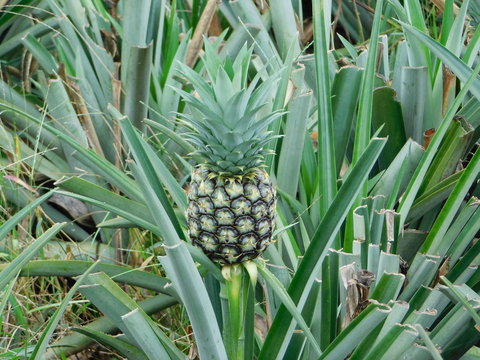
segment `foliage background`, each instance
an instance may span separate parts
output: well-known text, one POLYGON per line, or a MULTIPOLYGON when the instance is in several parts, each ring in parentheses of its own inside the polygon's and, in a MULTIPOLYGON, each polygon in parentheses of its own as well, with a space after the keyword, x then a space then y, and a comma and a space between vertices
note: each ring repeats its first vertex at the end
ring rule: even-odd
POLYGON ((0 2, 0 162, 1 176, 0 279, 1 346, 4 358, 65 358, 88 347, 131 359, 186 358, 297 359, 475 359, 479 357, 479 246, 480 212, 478 199, 480 99, 479 59, 480 39, 478 1, 309 1, 285 0, 192 1, 4 0, 0 2), (242 288, 243 320, 232 324, 225 282, 218 267, 188 242, 184 215, 187 202, 184 191, 195 160, 188 156, 194 148, 184 140, 177 114, 188 112, 175 89, 192 90, 177 70, 179 61, 204 74, 202 56, 235 57, 244 44, 255 47, 250 76, 280 77, 270 111, 285 110, 285 114, 269 128, 279 138, 268 144, 275 154, 266 158, 266 165, 278 188, 276 241, 258 262, 259 280, 254 286, 245 279, 242 288), (233 328, 240 329, 240 349, 232 356, 233 328))

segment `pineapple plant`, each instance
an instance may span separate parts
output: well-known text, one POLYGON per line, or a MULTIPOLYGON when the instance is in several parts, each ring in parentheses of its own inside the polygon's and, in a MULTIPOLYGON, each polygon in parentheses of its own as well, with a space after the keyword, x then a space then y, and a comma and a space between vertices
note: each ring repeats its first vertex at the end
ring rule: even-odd
POLYGON ((242 263, 258 257, 271 242, 274 225, 275 201, 275 188, 268 174, 263 168, 263 160, 268 151, 265 146, 273 137, 267 128, 269 124, 280 116, 280 112, 263 113, 270 99, 276 80, 271 76, 260 84, 260 73, 248 84, 248 74, 252 51, 244 47, 233 62, 228 56, 223 62, 212 46, 206 43, 206 54, 203 59, 205 65, 207 80, 186 66, 181 67, 181 73, 193 87, 195 91, 193 95, 184 91, 179 91, 191 110, 191 114, 182 114, 182 121, 189 130, 185 137, 197 148, 192 155, 200 162, 193 171, 187 195, 189 202, 187 213, 189 235, 193 243, 215 262, 221 265, 230 265, 242 263))

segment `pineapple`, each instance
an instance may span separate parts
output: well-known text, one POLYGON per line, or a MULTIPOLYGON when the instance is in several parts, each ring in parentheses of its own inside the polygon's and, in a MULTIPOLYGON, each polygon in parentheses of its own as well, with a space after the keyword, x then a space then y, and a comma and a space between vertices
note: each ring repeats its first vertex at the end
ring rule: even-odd
POLYGON ((189 202, 187 213, 189 235, 193 243, 215 262, 225 266, 242 263, 255 258, 260 255, 271 241, 274 226, 275 198, 275 189, 267 173, 262 167, 262 161, 268 152, 263 146, 272 139, 271 132, 267 131, 268 125, 280 116, 279 112, 271 112, 262 117, 260 114, 271 97, 276 81, 270 78, 258 85, 260 78, 259 74, 247 85, 249 66, 252 52, 245 47, 241 51, 233 63, 229 58, 222 61, 210 44, 205 43, 206 53, 203 58, 207 73, 208 81, 186 66, 182 66, 180 72, 195 89, 194 95, 181 90, 179 92, 192 111, 189 115, 182 114, 183 123, 190 131, 185 136, 197 149, 192 155, 201 162, 193 171, 187 195, 189 202))

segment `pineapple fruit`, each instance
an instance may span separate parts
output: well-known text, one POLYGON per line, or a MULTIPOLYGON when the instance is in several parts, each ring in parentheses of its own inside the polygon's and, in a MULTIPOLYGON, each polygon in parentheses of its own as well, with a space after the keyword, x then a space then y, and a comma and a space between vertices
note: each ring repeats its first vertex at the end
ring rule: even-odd
POLYGON ((189 115, 182 114, 182 122, 190 130, 185 136, 197 149, 192 155, 201 162, 193 171, 187 195, 189 202, 187 213, 189 235, 193 243, 215 262, 225 266, 242 263, 255 258, 260 255, 271 241, 274 226, 275 198, 275 189, 267 173, 262 167, 262 161, 268 152, 263 146, 273 138, 267 129, 268 125, 280 116, 279 112, 271 112, 264 116, 260 116, 270 99, 276 82, 272 77, 260 83, 259 74, 248 84, 248 73, 252 52, 244 47, 233 62, 227 57, 223 62, 212 46, 206 43, 206 53, 203 60, 207 74, 207 80, 186 66, 182 66, 180 72, 195 89, 194 95, 181 90, 179 92, 192 111, 189 115))

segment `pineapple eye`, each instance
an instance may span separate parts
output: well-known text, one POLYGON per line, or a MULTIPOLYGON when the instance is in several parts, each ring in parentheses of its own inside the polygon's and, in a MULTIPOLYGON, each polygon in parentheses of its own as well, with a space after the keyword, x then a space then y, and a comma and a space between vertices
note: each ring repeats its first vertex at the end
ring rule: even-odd
POLYGON ((223 187, 217 187, 217 189, 213 192, 212 196, 212 200, 216 208, 229 207, 230 205, 230 201, 228 196, 223 187))
POLYGON ((240 249, 236 246, 228 246, 228 243, 221 248, 222 257, 229 263, 233 263, 236 262, 241 253, 240 249))
POLYGON ((269 202, 273 199, 273 191, 271 186, 263 183, 260 183, 258 187, 263 200, 268 203, 269 202))
POLYGON ((264 217, 268 215, 267 205, 262 201, 258 201, 252 205, 252 213, 256 219, 259 219, 264 217))
POLYGON ((198 196, 198 187, 197 183, 193 182, 192 182, 189 187, 188 189, 187 196, 189 200, 195 200, 198 196))
POLYGON ((271 232, 271 224, 269 220, 267 219, 262 219, 256 223, 255 231, 256 230, 260 236, 263 236, 270 232, 271 232))
POLYGON ((219 240, 223 243, 236 243, 238 237, 238 233, 234 227, 230 226, 222 226, 218 229, 217 233, 219 240))
POLYGON ((214 205, 210 198, 206 197, 200 197, 202 198, 198 198, 197 203, 200 211, 199 212, 203 214, 212 214, 214 210, 214 205))
POLYGON ((255 184, 249 183, 245 185, 245 196, 253 202, 259 199, 261 196, 260 192, 258 188, 255 184))
POLYGON ((200 209, 198 205, 195 201, 190 201, 189 205, 187 209, 187 216, 190 217, 195 217, 199 215, 200 213, 200 209))
POLYGON ((215 211, 215 216, 220 225, 232 225, 235 219, 235 214, 228 208, 222 208, 215 211))
POLYGON ((199 222, 193 218, 189 218, 188 222, 189 230, 189 235, 191 238, 195 238, 199 235, 201 228, 201 226, 199 222))
POLYGON ((271 242, 270 240, 271 234, 267 234, 266 236, 263 236, 257 244, 257 250, 259 251, 263 251, 271 242))
POLYGON ((225 186, 225 190, 230 197, 233 198, 237 197, 243 194, 243 186, 239 183, 235 181, 233 181, 225 186))
POLYGON ((202 246, 208 251, 213 251, 217 248, 218 244, 218 239, 213 234, 206 232, 201 232, 203 233, 199 236, 199 240, 202 246))
POLYGON ((248 233, 250 234, 245 234, 240 237, 239 240, 239 244, 241 244, 243 250, 246 251, 252 250, 256 248, 257 244, 257 238, 253 235, 255 234, 248 233))
POLYGON ((236 215, 243 215, 249 213, 251 209, 251 203, 244 197, 240 197, 232 201, 232 208, 236 215))
POLYGON ((211 180, 204 180, 206 181, 201 181, 198 186, 198 195, 201 196, 208 196, 212 194, 214 190, 214 182, 211 180))
POLYGON ((211 232, 215 231, 217 226, 217 223, 214 217, 209 215, 201 215, 199 221, 200 219, 201 228, 204 230, 211 232))
POLYGON ((235 225, 238 230, 242 233, 249 232, 254 230, 255 223, 253 218, 249 216, 242 216, 235 221, 235 225))

